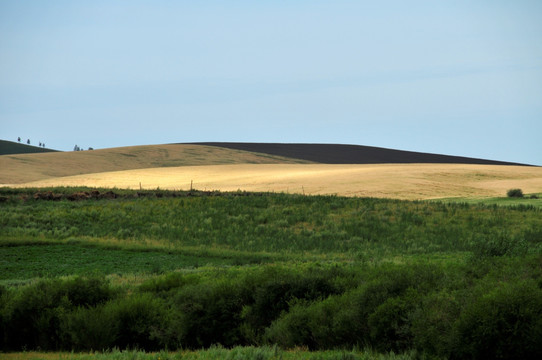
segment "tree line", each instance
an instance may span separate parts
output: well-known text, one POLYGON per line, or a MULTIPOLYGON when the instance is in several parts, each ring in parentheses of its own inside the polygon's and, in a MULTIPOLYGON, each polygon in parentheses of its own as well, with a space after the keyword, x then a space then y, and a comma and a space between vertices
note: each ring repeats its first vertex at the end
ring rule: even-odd
MULTIPOLYGON (((39 147, 45 148, 45 143, 39 142, 39 147)), ((27 139, 26 143, 27 145, 31 145, 31 140, 29 139, 27 139)), ((21 137, 18 137, 18 142, 21 143, 21 137)))
MULTIPOLYGON (((83 151, 84 149, 80 147, 76 144, 74 147, 73 151, 83 151)), ((38 146, 41 148, 45 148, 45 143, 40 141, 38 146)), ((29 139, 27 139, 26 143, 27 145, 31 145, 31 140, 29 139)), ((18 142, 21 143, 21 137, 18 137, 18 142)), ((88 150, 95 150, 91 147, 89 147, 88 150)))

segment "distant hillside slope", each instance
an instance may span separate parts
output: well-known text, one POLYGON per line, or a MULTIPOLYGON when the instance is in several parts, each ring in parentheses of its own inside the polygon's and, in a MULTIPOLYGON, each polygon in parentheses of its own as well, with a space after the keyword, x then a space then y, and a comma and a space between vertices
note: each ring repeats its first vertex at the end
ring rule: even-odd
POLYGON ((182 166, 238 164, 271 164, 278 163, 282 164, 309 163, 307 161, 266 154, 257 154, 246 151, 201 145, 175 144, 169 145, 155 145, 123 147, 97 150, 72 152, 62 152, 35 154, 16 154, 0 156, 0 184, 17 184, 52 178, 75 175, 137 169, 182 166))
POLYGON ((320 163, 329 164, 350 164, 419 163, 469 164, 492 165, 527 165, 516 163, 447 155, 397 150, 377 147, 354 145, 326 144, 300 144, 278 143, 247 143, 213 142, 202 142, 197 144, 269 154, 294 158, 320 163))
POLYGON ((28 145, 4 140, 0 140, 0 155, 21 154, 40 153, 53 152, 57 152, 57 150, 53 150, 51 149, 28 145))

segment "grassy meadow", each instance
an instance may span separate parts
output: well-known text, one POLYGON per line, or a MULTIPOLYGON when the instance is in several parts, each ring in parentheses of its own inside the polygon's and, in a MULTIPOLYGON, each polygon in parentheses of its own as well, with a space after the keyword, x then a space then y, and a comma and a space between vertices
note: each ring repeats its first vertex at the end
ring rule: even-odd
POLYGON ((229 350, 219 346, 215 346, 208 349, 193 351, 188 350, 173 352, 166 351, 154 352, 147 352, 134 350, 81 353, 51 353, 35 352, 13 353, 3 354, 5 360, 111 360, 199 360, 203 359, 210 360, 251 360, 255 359, 268 360, 389 360, 409 360, 415 357, 414 353, 394 354, 396 353, 382 354, 372 351, 346 350, 334 350, 311 352, 305 349, 285 350, 279 348, 266 346, 258 347, 236 347, 229 350))
POLYGON ((39 358, 170 359, 185 358, 280 359, 297 358, 316 359, 513 358, 532 359, 542 356, 542 209, 536 199, 523 199, 521 204, 485 203, 442 201, 415 201, 333 196, 304 196, 299 194, 199 191, 113 190, 114 196, 102 197, 109 189, 65 188, 35 189, 0 188, 0 343, 1 357, 23 359, 39 358))

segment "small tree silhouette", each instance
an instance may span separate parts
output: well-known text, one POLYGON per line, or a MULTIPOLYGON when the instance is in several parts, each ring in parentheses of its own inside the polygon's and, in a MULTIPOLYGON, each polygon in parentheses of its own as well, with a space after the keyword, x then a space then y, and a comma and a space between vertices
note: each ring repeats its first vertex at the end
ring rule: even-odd
POLYGON ((20 143, 21 142, 21 138, 19 136, 18 138, 18 142, 20 143))
POLYGON ((27 139, 27 144, 30 145, 31 144, 30 139, 27 139))

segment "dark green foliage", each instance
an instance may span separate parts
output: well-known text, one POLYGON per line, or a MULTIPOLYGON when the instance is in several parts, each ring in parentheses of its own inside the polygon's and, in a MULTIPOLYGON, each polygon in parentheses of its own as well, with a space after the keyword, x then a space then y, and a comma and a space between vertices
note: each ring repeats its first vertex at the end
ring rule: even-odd
POLYGON ((371 344, 378 350, 384 352, 388 351, 401 352, 413 347, 413 337, 411 329, 411 322, 410 315, 415 310, 418 303, 422 297, 413 289, 408 289, 403 296, 389 298, 380 305, 369 315, 367 323, 370 330, 371 344))
POLYGON ((271 268, 252 280, 257 284, 252 294, 251 304, 247 306, 243 309, 243 317, 245 321, 245 329, 251 329, 250 337, 254 342, 259 343, 264 330, 274 319, 278 318, 281 313, 289 309, 291 303, 301 300, 308 301, 321 300, 333 294, 337 294, 340 291, 332 284, 331 279, 334 275, 332 271, 327 272, 326 274, 316 273, 304 275, 281 271, 271 268))
POLYGON ((526 245, 523 239, 515 238, 509 236, 505 233, 499 233, 501 234, 496 234, 490 238, 476 238, 473 242, 472 248, 473 256, 476 258, 481 258, 516 254, 520 255, 526 251, 526 245))
POLYGON ((97 277, 83 278, 78 277, 65 281, 62 286, 71 305, 71 306, 82 307, 86 307, 95 306, 103 303, 112 298, 113 292, 110 288, 108 282, 102 277, 97 277))
POLYGON ((79 308, 64 317, 63 329, 70 345, 76 350, 98 350, 111 349, 115 347, 125 349, 140 349, 155 350, 172 344, 165 343, 168 339, 164 329, 167 323, 167 313, 163 302, 148 295, 136 295, 126 298, 121 298, 94 308, 79 308))
POLYGON ((100 351, 114 348, 120 330, 118 327, 119 323, 115 321, 112 307, 102 305, 97 307, 87 308, 78 308, 66 315, 63 319, 63 340, 69 350, 90 351, 88 350, 100 351))
POLYGON ((165 309, 159 300, 149 295, 135 295, 128 298, 116 300, 105 305, 104 313, 108 315, 110 321, 108 325, 119 330, 116 337, 115 346, 121 348, 137 348, 153 350, 159 349, 161 344, 158 338, 160 335, 165 317, 165 309))
POLYGON ((516 284, 511 283, 501 284, 491 292, 483 295, 473 303, 467 306, 456 324, 454 342, 452 352, 453 358, 492 359, 542 359, 542 290, 534 281, 522 281, 516 284))
POLYGON ((194 348, 206 347, 218 343, 228 347, 242 342, 242 336, 239 328, 241 321, 241 311, 244 304, 243 295, 237 285, 227 282, 215 284, 204 284, 184 287, 173 299, 173 309, 179 312, 178 325, 178 331, 182 340, 183 346, 194 348))
POLYGON ((511 189, 507 191, 507 196, 509 197, 513 197, 522 198, 524 195, 521 189, 511 189))
POLYGON ((61 348, 61 321, 66 312, 80 306, 94 306, 109 300, 112 293, 104 279, 94 278, 76 278, 68 281, 52 280, 44 280, 24 288, 14 294, 8 294, 5 303, 5 307, 2 312, 4 320, 6 345, 7 349, 34 349, 38 348, 52 350, 61 348))
POLYGON ((412 335, 410 329, 410 316, 425 293, 440 285, 443 274, 440 269, 432 266, 414 266, 405 267, 380 267, 377 272, 369 271, 365 273, 367 283, 360 285, 352 291, 347 292, 340 296, 331 296, 323 301, 312 303, 300 303, 284 314, 268 328, 266 335, 268 341, 288 347, 305 345, 312 349, 324 349, 332 347, 344 347, 369 344, 382 351, 403 350, 412 347, 412 335))
POLYGON ((302 346, 311 349, 347 348, 369 346, 381 352, 398 352, 416 349, 421 353, 442 357, 507 358, 513 357, 514 346, 520 345, 522 358, 535 358, 540 354, 542 301, 540 256, 526 258, 504 258, 472 264, 445 266, 421 264, 327 267, 267 267, 250 274, 249 269, 184 274, 167 274, 147 282, 129 292, 113 291, 104 279, 96 278, 82 278, 67 280, 46 280, 22 287, 2 290, 0 320, 3 337, 2 350, 40 349, 45 350, 92 350, 136 348, 151 350, 163 348, 200 348, 218 344, 230 347, 241 345, 270 343, 286 347, 302 346))
POLYGON ((452 329, 459 316, 461 298, 456 297, 457 295, 449 292, 449 290, 442 290, 444 291, 431 293, 427 296, 420 299, 419 305, 410 315, 411 325, 410 329, 413 337, 413 347, 419 350, 431 354, 438 354, 442 356, 446 355, 450 353, 450 343, 452 339, 452 329))

